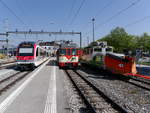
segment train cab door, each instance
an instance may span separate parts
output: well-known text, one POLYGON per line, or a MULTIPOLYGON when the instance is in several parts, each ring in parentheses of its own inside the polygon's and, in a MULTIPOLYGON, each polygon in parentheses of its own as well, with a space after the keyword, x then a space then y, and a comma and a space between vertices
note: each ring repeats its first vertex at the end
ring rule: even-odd
POLYGON ((66 56, 69 61, 72 56, 71 55, 71 50, 72 49, 68 48, 66 50, 66 56))

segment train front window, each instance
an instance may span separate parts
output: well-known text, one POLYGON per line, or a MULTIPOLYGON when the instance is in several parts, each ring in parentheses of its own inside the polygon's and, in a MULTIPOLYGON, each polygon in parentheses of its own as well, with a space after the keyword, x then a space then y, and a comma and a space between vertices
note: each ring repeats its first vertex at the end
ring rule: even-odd
POLYGON ((71 55, 71 49, 67 49, 67 55, 71 55))
POLYGON ((60 51, 60 55, 66 55, 66 49, 61 49, 60 51))
POLYGON ((19 48, 19 56, 33 56, 34 55, 33 48, 19 48))
POLYGON ((76 55, 76 49, 72 49, 72 55, 76 55))

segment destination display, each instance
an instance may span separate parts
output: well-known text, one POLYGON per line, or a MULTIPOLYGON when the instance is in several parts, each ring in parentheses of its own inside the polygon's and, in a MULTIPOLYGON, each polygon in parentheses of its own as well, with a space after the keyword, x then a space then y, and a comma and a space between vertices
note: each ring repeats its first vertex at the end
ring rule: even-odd
POLYGON ((33 44, 29 43, 24 43, 20 44, 20 47, 33 47, 33 44))

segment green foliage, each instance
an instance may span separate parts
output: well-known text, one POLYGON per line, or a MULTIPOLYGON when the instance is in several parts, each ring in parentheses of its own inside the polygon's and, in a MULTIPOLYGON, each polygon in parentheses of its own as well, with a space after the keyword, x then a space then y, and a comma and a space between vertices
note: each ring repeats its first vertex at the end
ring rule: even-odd
POLYGON ((137 38, 137 43, 138 47, 144 49, 142 50, 149 51, 150 49, 150 36, 146 33, 145 32, 142 36, 137 38))
POLYGON ((148 50, 150 50, 150 36, 146 33, 145 33, 141 36, 137 36, 131 35, 126 32, 124 28, 118 27, 116 27, 116 28, 112 30, 109 34, 102 38, 97 41, 107 41, 108 45, 112 46, 114 47, 114 51, 117 52, 123 52, 124 49, 132 50, 133 51, 137 48, 141 48, 147 51, 148 50))

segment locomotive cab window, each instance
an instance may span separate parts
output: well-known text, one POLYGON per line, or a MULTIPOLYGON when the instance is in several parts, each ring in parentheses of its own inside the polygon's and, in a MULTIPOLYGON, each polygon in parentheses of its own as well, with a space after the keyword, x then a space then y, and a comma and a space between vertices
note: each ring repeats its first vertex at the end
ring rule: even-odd
POLYGON ((19 56, 33 56, 34 52, 33 53, 33 48, 19 48, 19 56))
POLYGON ((67 49, 67 55, 71 55, 71 49, 67 49))
POLYGON ((19 45, 19 46, 18 53, 19 51, 18 55, 21 56, 34 56, 34 48, 32 43, 23 43, 19 45))
POLYGON ((94 52, 102 52, 102 49, 100 48, 94 48, 94 52))
POLYGON ((76 49, 72 49, 72 55, 76 55, 76 49))
POLYGON ((113 51, 112 48, 106 48, 107 53, 108 52, 112 52, 113 51))
POLYGON ((60 49, 59 51, 60 55, 66 55, 66 49, 60 49))

